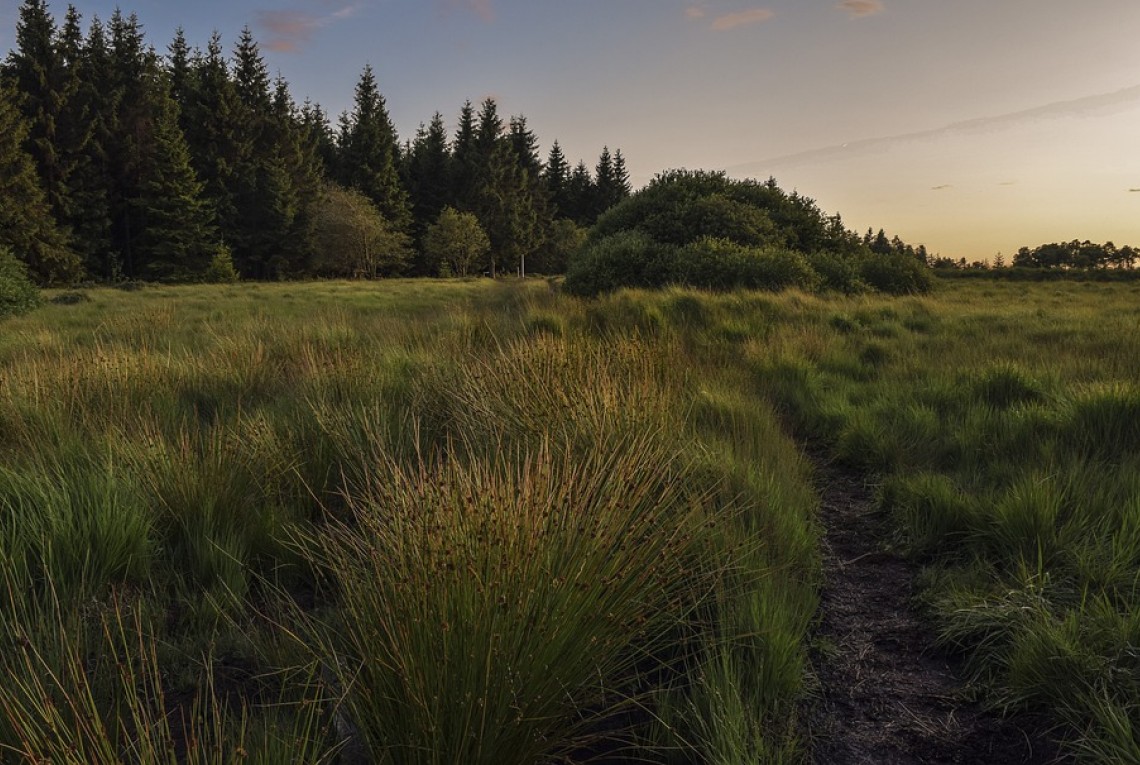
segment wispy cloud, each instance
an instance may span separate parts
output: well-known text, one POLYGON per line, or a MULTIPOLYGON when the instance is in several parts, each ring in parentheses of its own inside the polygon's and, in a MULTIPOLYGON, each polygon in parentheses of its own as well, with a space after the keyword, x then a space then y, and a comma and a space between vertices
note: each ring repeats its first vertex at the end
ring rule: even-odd
POLYGON ((1140 193, 1140 188, 1130 188, 1128 193, 1140 193))
POLYGON ((949 189, 953 188, 953 184, 941 184, 943 185, 938 185, 930 188, 933 191, 940 191, 949 189))
POLYGON ((1116 113, 1123 109, 1131 109, 1140 103, 1140 84, 1116 91, 1069 100, 1055 102, 1024 110, 952 123, 936 129, 857 140, 739 165, 729 168, 734 172, 750 174, 767 174, 776 169, 823 162, 845 160, 868 153, 886 151, 898 145, 956 135, 969 134, 1011 127, 1044 119, 1097 116, 1116 113))
POLYGON ((774 12, 768 9, 757 8, 721 15, 714 19, 711 26, 714 31, 727 31, 738 27, 766 22, 774 16, 774 12))
POLYGON ((453 12, 459 10, 466 10, 473 13, 485 22, 491 23, 495 18, 495 11, 493 0, 436 0, 446 12, 453 12))
POLYGON ((288 53, 297 51, 310 41, 313 35, 318 29, 349 18, 359 10, 361 3, 333 4, 326 1, 322 4, 327 7, 331 5, 335 9, 321 13, 316 13, 295 9, 261 10, 257 12, 258 25, 269 32, 269 37, 266 47, 271 51, 288 53))
POLYGON ((685 10, 686 16, 691 19, 703 19, 707 14, 705 8, 700 6, 687 6, 685 10))
POLYGON ((881 0, 843 0, 835 7, 850 14, 852 18, 859 18, 874 15, 883 12, 886 8, 881 0))

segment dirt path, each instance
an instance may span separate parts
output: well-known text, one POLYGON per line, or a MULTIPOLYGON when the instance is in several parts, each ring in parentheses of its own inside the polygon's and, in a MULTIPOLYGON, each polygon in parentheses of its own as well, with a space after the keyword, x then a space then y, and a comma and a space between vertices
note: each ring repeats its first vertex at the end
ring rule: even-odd
POLYGON ((821 686, 819 696, 807 714, 814 763, 821 765, 874 764, 1037 765, 1060 762, 1055 747, 961 698, 961 688, 946 660, 931 649, 932 636, 911 606, 914 566, 886 548, 887 521, 874 511, 872 495, 857 477, 817 461, 822 500, 821 521, 825 526, 824 556, 825 578, 814 662, 821 686))

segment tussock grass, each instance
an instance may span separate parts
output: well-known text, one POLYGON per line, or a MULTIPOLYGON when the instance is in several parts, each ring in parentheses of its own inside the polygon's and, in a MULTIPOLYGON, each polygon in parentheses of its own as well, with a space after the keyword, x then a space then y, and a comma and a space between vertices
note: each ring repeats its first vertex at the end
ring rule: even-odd
POLYGON ((824 440, 837 458, 880 477, 880 505, 895 518, 905 547, 929 566, 925 595, 945 645, 962 652, 997 704, 1046 711, 1061 727, 1059 735, 1089 762, 1117 762, 1134 760, 1140 703, 1135 630, 1140 607, 1140 561, 1136 530, 1140 505, 1140 445, 1136 382, 1140 377, 1140 351, 1131 288, 1125 285, 955 284, 928 296, 889 302, 866 296, 834 300, 822 307, 804 303, 778 315, 779 342, 747 347, 760 387, 803 438, 824 440))
POLYGON ((758 391, 742 349, 766 338, 782 304, 757 296, 622 292, 588 304, 564 297, 544 284, 473 281, 200 286, 90 291, 82 304, 48 303, 34 314, 8 319, 0 343, 0 551, 10 580, 0 624, 18 651, 4 654, 0 748, 14 759, 65 762, 332 762, 339 756, 398 762, 539 762, 618 754, 632 761, 788 761, 798 753, 793 714, 804 670, 803 640, 815 609, 816 543, 808 468, 758 391))

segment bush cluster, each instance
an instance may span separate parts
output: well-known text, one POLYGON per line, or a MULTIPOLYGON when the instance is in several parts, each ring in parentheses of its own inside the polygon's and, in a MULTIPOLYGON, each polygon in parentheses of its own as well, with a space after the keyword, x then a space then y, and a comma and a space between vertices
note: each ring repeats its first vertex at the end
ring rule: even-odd
POLYGON ((25 265, 6 248, 0 246, 0 319, 27 312, 38 306, 42 300, 38 290, 29 279, 25 265))
POLYGON ((571 293, 591 296, 625 287, 654 288, 674 284, 721 291, 735 289, 824 289, 851 293, 870 288, 894 295, 929 291, 931 283, 924 264, 911 257, 873 252, 855 235, 845 230, 837 217, 826 218, 811 199, 783 192, 774 182, 734 181, 720 173, 673 171, 657 177, 650 185, 604 214, 568 267, 566 286, 571 293))

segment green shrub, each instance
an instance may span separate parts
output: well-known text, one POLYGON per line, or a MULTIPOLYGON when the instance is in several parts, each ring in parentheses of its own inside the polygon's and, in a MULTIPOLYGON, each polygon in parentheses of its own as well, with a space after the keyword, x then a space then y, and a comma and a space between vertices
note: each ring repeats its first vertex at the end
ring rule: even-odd
POLYGON ((853 294, 863 291, 866 287, 860 276, 860 270, 856 261, 851 257, 828 251, 818 251, 807 254, 807 262, 818 275, 819 279, 819 286, 824 289, 837 291, 846 294, 853 294))
POLYGON ((865 257, 860 264, 859 271, 860 278, 872 288, 884 293, 896 295, 924 293, 929 292, 933 284, 932 278, 927 267, 914 258, 897 255, 872 254, 865 257))
POLYGON ((26 266, 20 261, 6 248, 0 246, 0 318, 21 314, 31 310, 39 305, 42 301, 38 290, 29 279, 26 266))
POLYGON ((568 269, 565 287, 572 294, 591 296, 625 287, 662 287, 670 281, 675 247, 658 243, 641 231, 623 231, 588 245, 573 258, 568 269))

